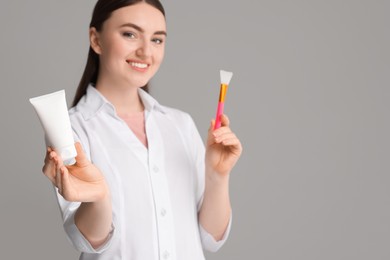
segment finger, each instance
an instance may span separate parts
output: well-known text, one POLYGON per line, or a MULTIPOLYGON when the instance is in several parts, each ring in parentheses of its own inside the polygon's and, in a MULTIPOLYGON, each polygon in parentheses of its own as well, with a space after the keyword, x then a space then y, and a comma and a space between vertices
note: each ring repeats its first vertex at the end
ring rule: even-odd
POLYGON ((221 114, 221 124, 222 128, 224 126, 228 126, 230 125, 230 121, 227 115, 223 114, 222 116, 221 114))
POLYGON ((215 121, 213 118, 210 122, 210 125, 208 130, 209 132, 213 132, 213 130, 215 125, 215 121))
POLYGON ((81 142, 76 142, 75 144, 76 152, 77 150, 76 162, 77 165, 82 167, 88 165, 90 163, 84 152, 82 147, 80 143, 81 142))
POLYGON ((210 127, 209 125, 208 133, 207 144, 209 144, 209 145, 213 143, 215 138, 215 136, 213 134, 214 131, 215 121, 213 118, 210 122, 210 127))
POLYGON ((55 152, 50 153, 53 155, 54 155, 53 158, 55 165, 55 174, 54 179, 55 177, 55 186, 59 189, 59 193, 62 194, 62 184, 61 179, 60 168, 64 166, 61 156, 60 156, 55 152))
POLYGON ((237 156, 240 156, 242 152, 242 147, 241 143, 238 138, 234 137, 235 138, 229 138, 225 139, 219 144, 228 149, 224 151, 229 151, 230 154, 233 154, 237 156))
POLYGON ((47 164, 49 163, 53 156, 50 154, 54 151, 53 150, 51 147, 47 147, 46 151, 45 160, 44 158, 44 163, 47 164))
POLYGON ((62 187, 62 195, 65 199, 69 201, 73 201, 73 198, 71 197, 70 186, 71 188, 69 174, 68 169, 64 166, 60 168, 61 181, 62 187))
POLYGON ((240 142, 237 138, 228 138, 230 139, 226 139, 221 142, 223 144, 221 145, 228 146, 229 146, 233 148, 235 146, 237 146, 238 149, 241 145, 240 142))
POLYGON ((52 153, 51 151, 51 156, 52 156, 54 160, 57 165, 57 168, 61 167, 63 165, 63 161, 61 156, 59 156, 61 155, 56 152, 58 151, 53 151, 52 153))
POLYGON ((216 136, 220 135, 224 133, 231 132, 231 130, 229 126, 230 125, 230 121, 227 115, 223 114, 222 116, 221 114, 221 127, 217 129, 215 129, 213 133, 215 137, 216 136))
POLYGON ((222 127, 218 129, 213 131, 213 136, 215 137, 230 133, 233 133, 231 129, 227 126, 223 126, 225 127, 222 127))
POLYGON ((233 146, 238 145, 238 147, 236 148, 240 149, 241 145, 240 141, 237 137, 234 132, 228 131, 230 132, 227 132, 215 137, 215 142, 219 144, 221 144, 225 146, 233 146))
POLYGON ((56 163, 55 159, 57 155, 56 154, 54 151, 52 151, 48 154, 47 155, 45 161, 45 163, 42 169, 43 174, 54 184, 55 184, 56 168, 55 162, 56 163))
POLYGON ((56 171, 55 182, 56 182, 55 186, 57 187, 60 194, 62 195, 62 190, 63 192, 62 185, 61 175, 60 168, 60 167, 57 163, 56 171))
MULTIPOLYGON (((53 184, 54 186, 55 184, 55 175, 57 174, 53 173, 55 174, 48 174, 44 173, 44 174, 53 184)), ((55 172, 54 170, 53 172, 55 172)))
POLYGON ((50 159, 50 155, 51 151, 52 151, 50 147, 47 147, 46 152, 46 157, 45 155, 44 163, 47 163, 50 159))
POLYGON ((45 173, 48 171, 44 172, 44 174, 54 185, 56 184, 55 177, 56 175, 55 170, 55 166, 51 168, 53 168, 53 170, 50 170, 50 173, 45 173))
POLYGON ((47 150, 44 160, 44 166, 42 167, 42 171, 45 175, 45 173, 48 168, 50 164, 51 159, 50 154, 51 153, 47 150))
POLYGON ((217 143, 221 143, 226 140, 231 139, 237 139, 236 135, 234 133, 230 132, 226 133, 225 133, 221 135, 215 137, 215 142, 217 143))

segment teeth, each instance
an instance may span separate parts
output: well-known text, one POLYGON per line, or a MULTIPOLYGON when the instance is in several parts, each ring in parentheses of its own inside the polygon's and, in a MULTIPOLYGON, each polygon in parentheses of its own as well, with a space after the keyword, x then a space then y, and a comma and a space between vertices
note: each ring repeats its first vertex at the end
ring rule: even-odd
POLYGON ((130 63, 131 65, 132 66, 143 69, 146 68, 147 68, 148 65, 146 64, 140 63, 132 62, 130 63))

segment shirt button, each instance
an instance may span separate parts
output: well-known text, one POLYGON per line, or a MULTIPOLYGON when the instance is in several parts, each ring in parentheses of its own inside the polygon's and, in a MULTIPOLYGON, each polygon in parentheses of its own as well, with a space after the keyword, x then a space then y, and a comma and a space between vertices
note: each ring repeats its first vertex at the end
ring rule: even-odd
POLYGON ((156 165, 153 167, 153 171, 156 173, 160 172, 159 171, 159 169, 156 165))
POLYGON ((171 256, 170 255, 168 251, 164 251, 163 255, 163 259, 167 259, 171 256))
POLYGON ((167 212, 165 208, 162 208, 160 212, 161 216, 165 217, 164 216, 168 213, 167 212))

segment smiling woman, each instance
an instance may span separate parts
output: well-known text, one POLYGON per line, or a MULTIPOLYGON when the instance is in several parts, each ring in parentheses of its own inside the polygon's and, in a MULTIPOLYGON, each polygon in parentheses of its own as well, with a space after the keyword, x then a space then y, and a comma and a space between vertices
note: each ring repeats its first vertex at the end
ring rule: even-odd
POLYGON ((158 70, 163 60, 167 34, 164 9, 158 0, 139 1, 119 1, 99 0, 94 10, 89 32, 90 46, 88 61, 74 100, 74 106, 69 112, 76 143, 77 156, 75 165, 65 166, 61 158, 52 148, 48 147, 43 171, 56 188, 57 196, 64 222, 65 231, 77 250, 81 252, 80 259, 122 259, 133 260, 174 259, 199 260, 204 259, 203 249, 216 252, 228 238, 231 222, 231 211, 228 187, 230 173, 240 156, 242 148, 239 140, 230 129, 227 116, 221 115, 222 127, 214 131, 214 121, 210 123, 206 149, 192 119, 187 113, 161 105, 143 89, 158 70))
POLYGON ((114 83, 115 87, 119 89, 126 89, 136 91, 139 86, 144 86, 157 71, 164 57, 164 44, 166 27, 164 15, 156 8, 148 4, 141 3, 141 4, 134 5, 121 8, 114 11, 111 16, 104 24, 100 32, 93 27, 90 29, 91 47, 95 53, 99 54, 100 63, 105 65, 100 67, 99 75, 97 81, 96 88, 104 94, 113 91, 106 88, 112 88, 108 82, 114 83))
MULTIPOLYGON (((90 33, 97 34, 102 31, 106 21, 107 20, 122 8, 144 2, 153 7, 155 11, 159 12, 158 17, 163 16, 164 22, 160 26, 165 26, 165 11, 161 3, 157 0, 148 0, 144 1, 140 0, 133 0, 131 1, 112 1, 111 3, 107 3, 107 1, 98 1, 95 6, 90 25, 90 33)), ((96 84, 99 68, 100 59, 98 54, 92 48, 92 43, 89 50, 87 63, 73 102, 73 107, 77 104, 81 97, 86 94, 86 89, 90 83, 96 84)), ((123 23, 120 27, 128 27, 141 33, 143 32, 143 29, 135 24, 129 23, 128 21, 123 23)), ((134 38, 136 36, 131 31, 129 32, 124 31, 123 34, 124 37, 134 38)), ((162 35, 166 37, 166 30, 162 31, 157 31, 156 36, 162 35)), ((148 87, 146 83, 143 87, 144 90, 148 91, 148 87)), ((163 43, 160 39, 154 40, 163 43)))

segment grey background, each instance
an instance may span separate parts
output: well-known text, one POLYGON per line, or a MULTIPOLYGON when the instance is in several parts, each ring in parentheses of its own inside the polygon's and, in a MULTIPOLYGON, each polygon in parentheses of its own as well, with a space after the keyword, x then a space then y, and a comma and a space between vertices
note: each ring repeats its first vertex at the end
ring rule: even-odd
MULTIPOLYGON (((169 34, 165 62, 152 83, 152 94, 162 103, 191 113, 204 137, 210 119, 214 116, 219 89, 219 69, 232 70, 234 74, 226 101, 226 113, 230 116, 233 130, 241 137, 245 152, 231 176, 231 194, 234 211, 233 227, 228 243, 216 254, 208 254, 209 260, 226 259, 308 260, 317 259, 390 259, 390 162, 389 82, 390 58, 389 14, 390 1, 370 0, 286 1, 270 0, 244 1, 165 1, 169 34)), ((0 218, 0 259, 77 259, 78 255, 66 240, 53 192, 48 180, 41 174, 44 152, 43 131, 27 98, 65 89, 70 103, 84 67, 88 45, 88 26, 94 1, 61 1, 57 0, 15 1, 0 1, 0 95, 1 131, 0 218)))

